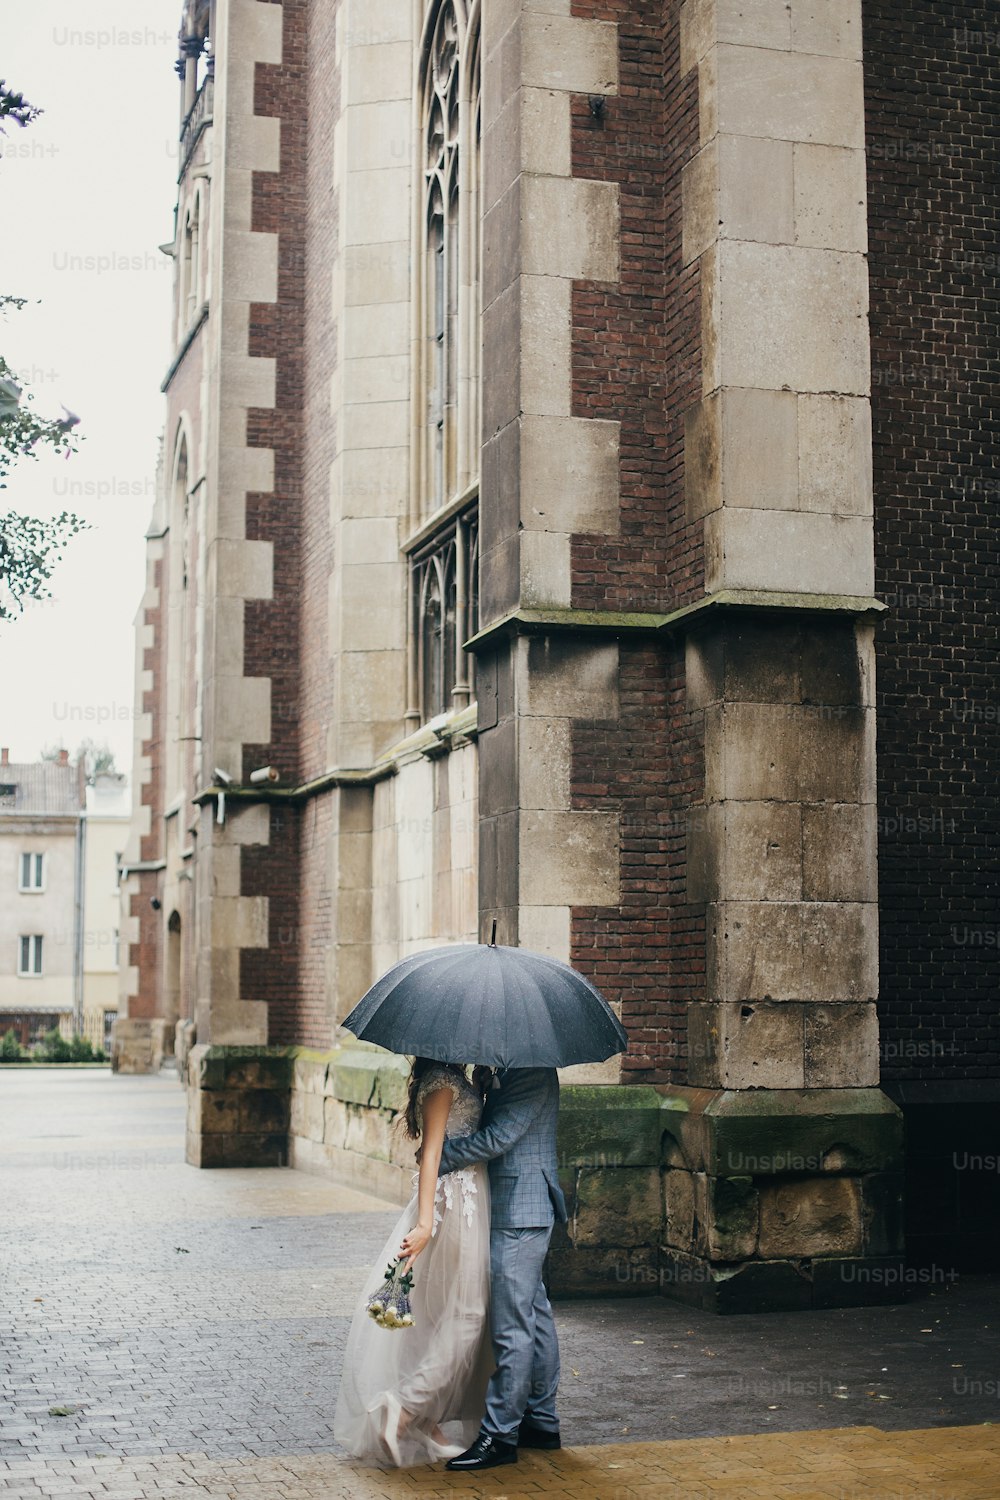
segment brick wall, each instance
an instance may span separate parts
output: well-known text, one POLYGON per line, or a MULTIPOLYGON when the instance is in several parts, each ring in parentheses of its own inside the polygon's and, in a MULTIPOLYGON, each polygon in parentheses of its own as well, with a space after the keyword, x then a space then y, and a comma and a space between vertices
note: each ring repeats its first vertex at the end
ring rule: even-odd
POLYGON ((877 643, 881 1018, 884 1079, 996 1078, 1000 1073, 1000 1035, 996 1029, 1000 807, 996 769, 996 733, 1000 702, 994 625, 997 569, 997 432, 988 389, 996 380, 998 181, 997 15, 991 7, 921 2, 907 9, 905 29, 889 0, 874 0, 864 6, 871 293, 877 594, 891 606, 877 643))
MULTIPOLYGON (((152 673, 152 687, 144 691, 139 712, 150 715, 150 737, 141 742, 141 756, 149 756, 150 776, 139 792, 141 805, 150 809, 150 833, 142 836, 139 842, 139 860, 152 861, 162 857, 166 660, 165 628, 168 581, 168 562, 165 556, 147 564, 151 571, 150 584, 157 592, 157 606, 143 610, 142 624, 152 631, 152 643, 142 648, 142 671, 152 673)), ((162 876, 156 872, 139 872, 138 891, 129 898, 128 915, 139 920, 139 941, 130 943, 122 961, 137 968, 137 993, 128 1000, 131 1018, 150 1018, 160 1013, 158 1003, 161 980, 161 916, 151 905, 151 900, 161 892, 162 876)))
MULTIPOLYGON (((573 413, 620 421, 620 535, 572 538, 573 606, 607 610, 666 611, 697 599, 703 589, 702 525, 686 521, 682 461, 684 411, 700 397, 700 299, 698 267, 681 267, 681 169, 698 145, 696 75, 679 78, 678 5, 587 4, 577 0, 572 14, 619 24, 620 93, 606 99, 603 120, 595 122, 587 97, 574 100, 572 144, 573 175, 620 184, 620 282, 614 285, 575 284, 573 295, 573 413)), ((615 723, 575 724, 572 808, 621 810, 621 908, 573 908, 570 961, 595 980, 610 1000, 620 1000, 633 1046, 623 1063, 629 1081, 685 1081, 686 1001, 701 996, 704 980, 704 920, 684 904, 685 818, 701 792, 701 758, 685 703, 683 642, 620 642, 620 719, 615 723)))
MULTIPOLYGON (((306 255, 306 148, 308 129, 306 70, 308 0, 284 0, 281 64, 255 66, 254 113, 281 119, 279 172, 254 172, 252 184, 252 229, 278 235, 278 301, 251 305, 249 354, 276 360, 276 396, 274 409, 251 409, 248 414, 248 444, 274 450, 274 489, 270 494, 252 493, 247 496, 246 537, 273 542, 273 599, 246 601, 244 673, 271 679, 271 744, 244 746, 242 774, 245 781, 253 769, 266 764, 279 768, 284 784, 296 784, 301 772, 299 733, 301 653, 299 608, 303 496, 302 480, 306 255)), ((269 948, 240 951, 241 996, 269 1002, 269 1042, 292 1040, 297 990, 298 866, 298 812, 275 806, 271 811, 269 844, 242 850, 242 895, 266 894, 269 901, 269 948)))
MULTIPOLYGON (((330 525, 330 472, 335 453, 336 428, 331 416, 330 387, 337 360, 337 329, 331 306, 331 278, 338 240, 338 193, 333 187, 334 126, 340 113, 340 76, 334 60, 337 6, 313 4, 309 8, 308 47, 308 122, 306 252, 308 272, 305 289, 305 432, 302 523, 300 732, 302 770, 305 779, 319 775, 328 767, 328 731, 332 717, 334 679, 329 648, 329 579, 333 566, 333 541, 330 525)), ((295 1041, 320 1048, 330 1045, 327 957, 333 939, 328 869, 334 792, 313 799, 302 809, 299 854, 300 903, 298 936, 299 980, 295 1041)))

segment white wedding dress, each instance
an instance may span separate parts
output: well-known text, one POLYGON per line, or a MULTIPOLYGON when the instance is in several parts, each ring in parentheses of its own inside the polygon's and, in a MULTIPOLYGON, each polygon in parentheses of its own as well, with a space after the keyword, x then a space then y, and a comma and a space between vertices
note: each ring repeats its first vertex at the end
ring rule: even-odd
MULTIPOLYGON (((389 1330, 376 1324, 365 1310, 408 1231, 417 1223, 417 1176, 414 1172, 414 1192, 361 1289, 347 1340, 334 1426, 335 1439, 361 1462, 382 1467, 409 1466, 461 1453, 476 1439, 484 1409, 486 1387, 494 1366, 489 1333, 489 1184, 485 1163, 477 1163, 438 1178, 431 1239, 412 1265, 413 1287, 410 1297, 414 1326, 389 1330), (437 1426, 448 1442, 444 1446, 431 1435, 437 1426)), ((440 1065, 428 1070, 419 1086, 416 1100, 419 1125, 423 1100, 435 1089, 448 1086, 454 1094, 446 1125, 446 1137, 470 1134, 479 1127, 481 1099, 461 1072, 440 1065)))

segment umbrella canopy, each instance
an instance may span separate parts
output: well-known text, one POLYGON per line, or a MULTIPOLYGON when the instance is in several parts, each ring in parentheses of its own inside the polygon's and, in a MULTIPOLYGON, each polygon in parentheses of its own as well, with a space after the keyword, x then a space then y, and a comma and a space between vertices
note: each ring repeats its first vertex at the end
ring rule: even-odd
POLYGON ((491 944, 456 944, 415 952, 390 968, 366 993, 342 1024, 357 1037, 403 1054, 498 1067, 564 1067, 572 1064, 602 1061, 627 1047, 628 1036, 603 996, 587 978, 562 961, 528 950, 491 944))

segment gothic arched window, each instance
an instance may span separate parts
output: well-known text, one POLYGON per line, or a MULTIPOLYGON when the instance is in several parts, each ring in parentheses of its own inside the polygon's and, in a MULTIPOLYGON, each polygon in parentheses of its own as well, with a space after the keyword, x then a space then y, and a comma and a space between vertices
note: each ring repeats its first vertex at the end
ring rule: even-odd
POLYGON ((419 92, 421 129, 418 164, 422 192, 415 291, 421 335, 414 379, 416 421, 414 539, 407 547, 411 560, 410 721, 424 719, 470 701, 472 664, 462 645, 476 629, 470 606, 479 596, 475 577, 479 464, 480 232, 480 53, 478 0, 437 0, 427 8, 422 38, 419 92))

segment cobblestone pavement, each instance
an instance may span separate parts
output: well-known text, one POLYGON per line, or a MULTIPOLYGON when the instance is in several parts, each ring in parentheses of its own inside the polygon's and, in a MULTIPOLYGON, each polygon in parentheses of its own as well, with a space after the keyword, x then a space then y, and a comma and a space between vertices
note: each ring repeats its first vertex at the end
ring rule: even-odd
POLYGON ((339 1456, 331 1434, 341 1352, 357 1287, 398 1213, 395 1206, 306 1174, 282 1169, 197 1171, 183 1161, 184 1098, 174 1076, 113 1077, 104 1069, 0 1068, 0 1489, 2 1500, 164 1496, 275 1500, 422 1495, 664 1497, 785 1495, 955 1500, 1000 1495, 1000 1366, 995 1338, 1000 1292, 990 1281, 932 1285, 898 1308, 721 1319, 649 1297, 558 1304, 565 1450, 532 1455, 474 1482, 434 1467, 388 1474, 356 1468, 339 1456))

